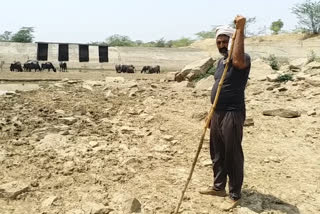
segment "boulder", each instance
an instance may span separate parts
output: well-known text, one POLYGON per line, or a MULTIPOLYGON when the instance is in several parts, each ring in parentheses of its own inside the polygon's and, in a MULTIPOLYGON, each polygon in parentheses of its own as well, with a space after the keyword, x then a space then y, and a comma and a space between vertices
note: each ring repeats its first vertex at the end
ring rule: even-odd
POLYGON ((191 81, 193 80, 200 75, 205 73, 213 66, 214 62, 214 61, 211 57, 207 57, 209 58, 202 59, 191 63, 185 66, 181 71, 176 74, 175 79, 175 80, 179 82, 185 80, 191 81))
POLYGON ((209 77, 202 79, 196 83, 195 89, 202 90, 211 90, 214 83, 215 82, 214 77, 215 76, 211 75, 209 77))
POLYGON ((21 182, 16 181, 12 181, 14 182, 7 183, 0 185, 0 198, 16 199, 17 196, 28 191, 29 190, 29 186, 21 182))
POLYGON ((254 80, 258 80, 262 81, 265 80, 266 76, 271 74, 274 73, 274 69, 273 71, 269 64, 265 62, 261 59, 257 59, 251 62, 250 78, 254 80))
POLYGON ((280 108, 278 109, 267 110, 263 111, 263 115, 268 116, 277 116, 287 118, 293 118, 300 117, 301 115, 301 113, 299 111, 287 109, 280 108))
POLYGON ((289 69, 294 71, 301 70, 301 68, 307 64, 308 60, 307 58, 297 58, 299 59, 295 59, 291 61, 289 65, 289 69))
POLYGON ((134 213, 140 213, 141 211, 141 203, 135 198, 131 198, 127 200, 126 200, 123 207, 123 213, 127 214, 134 213))
POLYGON ((311 85, 316 87, 320 87, 320 77, 312 76, 314 77, 307 76, 305 79, 305 81, 311 85))
POLYGON ((270 82, 276 82, 278 78, 279 75, 277 74, 269 74, 271 75, 267 75, 267 80, 270 82))

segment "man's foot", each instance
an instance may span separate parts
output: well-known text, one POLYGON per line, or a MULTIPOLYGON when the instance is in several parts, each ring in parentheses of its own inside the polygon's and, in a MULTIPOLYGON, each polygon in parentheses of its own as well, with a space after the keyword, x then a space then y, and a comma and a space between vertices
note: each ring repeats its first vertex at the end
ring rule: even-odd
POLYGON ((226 211, 228 211, 238 206, 239 204, 240 206, 241 200, 242 199, 234 200, 228 197, 221 205, 221 210, 226 211))
POLYGON ((215 196, 224 197, 227 195, 225 189, 221 190, 217 190, 210 186, 211 187, 206 188, 208 189, 200 190, 199 192, 200 194, 211 195, 215 196))

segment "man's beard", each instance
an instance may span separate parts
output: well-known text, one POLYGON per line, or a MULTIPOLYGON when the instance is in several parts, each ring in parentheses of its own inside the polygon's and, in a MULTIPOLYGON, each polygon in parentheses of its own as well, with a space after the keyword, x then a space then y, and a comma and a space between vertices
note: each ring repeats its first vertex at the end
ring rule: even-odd
POLYGON ((228 50, 225 46, 224 48, 220 48, 219 50, 220 54, 224 56, 225 57, 229 56, 228 55, 228 50))

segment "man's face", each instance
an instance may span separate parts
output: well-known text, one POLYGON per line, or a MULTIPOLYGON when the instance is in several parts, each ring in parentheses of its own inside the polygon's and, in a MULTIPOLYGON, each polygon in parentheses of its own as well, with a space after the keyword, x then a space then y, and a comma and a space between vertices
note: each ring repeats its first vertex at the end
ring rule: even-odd
POLYGON ((220 53, 221 54, 225 57, 229 56, 228 55, 228 49, 229 37, 225 35, 219 35, 216 40, 216 44, 218 49, 220 53))

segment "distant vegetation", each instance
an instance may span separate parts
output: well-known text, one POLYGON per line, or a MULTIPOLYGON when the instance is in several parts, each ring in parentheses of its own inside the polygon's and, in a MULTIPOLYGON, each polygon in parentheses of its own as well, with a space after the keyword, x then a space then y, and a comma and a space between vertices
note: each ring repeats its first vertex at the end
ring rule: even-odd
POLYGON ((320 1, 317 1, 313 2, 309 0, 308 0, 304 3, 300 4, 296 4, 292 9, 292 13, 294 13, 297 17, 299 21, 300 26, 304 33, 305 32, 315 34, 319 34, 320 32, 320 1))
POLYGON ((283 26, 284 24, 280 18, 278 21, 276 21, 272 22, 271 27, 270 25, 270 29, 273 33, 273 34, 277 35, 283 26))
POLYGON ((33 37, 34 28, 32 27, 22 27, 19 31, 12 35, 12 32, 8 31, 5 31, 4 33, 0 35, 0 41, 9 41, 14 42, 29 43, 33 41, 34 35, 33 37))

